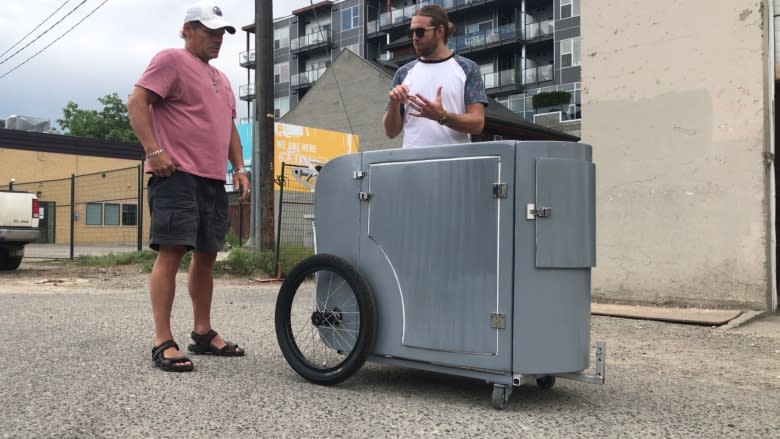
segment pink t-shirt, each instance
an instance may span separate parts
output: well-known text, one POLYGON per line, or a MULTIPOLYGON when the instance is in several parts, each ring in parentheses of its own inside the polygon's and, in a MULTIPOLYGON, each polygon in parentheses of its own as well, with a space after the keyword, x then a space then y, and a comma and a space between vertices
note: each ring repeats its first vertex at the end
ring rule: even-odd
MULTIPOLYGON (((235 97, 228 79, 223 73, 184 49, 166 49, 156 54, 136 84, 155 93, 163 99, 151 108, 155 132, 160 145, 171 157, 178 170, 212 179, 225 181, 228 152, 236 109, 235 97)), ((151 167, 147 162, 145 172, 151 172, 151 167)))

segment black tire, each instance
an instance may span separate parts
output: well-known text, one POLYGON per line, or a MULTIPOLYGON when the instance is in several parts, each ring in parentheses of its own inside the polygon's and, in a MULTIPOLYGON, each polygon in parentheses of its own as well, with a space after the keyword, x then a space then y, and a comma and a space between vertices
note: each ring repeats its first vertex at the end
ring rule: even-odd
POLYGON ((335 255, 318 254, 305 259, 294 267, 282 283, 276 302, 275 325, 278 344, 287 362, 299 375, 316 384, 331 385, 344 381, 360 369, 373 349, 376 331, 376 306, 373 294, 366 280, 349 262, 335 255))
POLYGON ((22 256, 12 257, 9 256, 10 251, 6 248, 0 248, 0 270, 13 270, 17 269, 20 265, 22 260, 22 256))
POLYGON ((539 388, 544 389, 548 389, 552 388, 555 384, 557 379, 553 376, 546 375, 538 378, 537 377, 536 382, 539 388))

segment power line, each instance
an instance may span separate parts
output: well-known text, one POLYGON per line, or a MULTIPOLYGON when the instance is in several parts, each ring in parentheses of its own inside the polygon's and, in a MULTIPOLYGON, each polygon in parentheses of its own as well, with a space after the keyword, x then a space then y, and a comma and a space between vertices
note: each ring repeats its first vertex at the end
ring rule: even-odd
POLYGON ((0 62, 0 66, 6 62, 23 50, 39 39, 60 23, 74 12, 88 0, 82 0, 81 2, 63 17, 34 39, 18 50, 0 62))
POLYGON ((1 79, 8 75, 23 65, 48 48, 55 43, 60 39, 66 35, 90 16, 104 5, 109 0, 104 0, 104 1, 65 32, 58 37, 50 43, 28 58, 24 61, 2 75, 0 78, 1 79))
POLYGON ((54 15, 67 4, 71 0, 67 0, 62 4, 51 14, 47 17, 27 34, 1 54, 0 55, 1 58, 3 56, 23 41, 34 32, 54 15))

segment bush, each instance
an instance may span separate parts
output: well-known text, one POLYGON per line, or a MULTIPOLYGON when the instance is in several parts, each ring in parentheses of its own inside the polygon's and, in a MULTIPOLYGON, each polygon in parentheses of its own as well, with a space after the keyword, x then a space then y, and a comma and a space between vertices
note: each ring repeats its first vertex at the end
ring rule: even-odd
POLYGON ((532 99, 532 104, 534 109, 559 105, 565 105, 571 103, 571 93, 564 91, 556 91, 554 92, 544 92, 534 95, 532 99))
MULTIPOLYGON (((215 274, 251 275, 259 271, 264 272, 268 277, 276 277, 276 251, 267 251, 256 253, 251 249, 236 247, 231 249, 226 259, 215 262, 215 274)), ((101 256, 80 256, 74 259, 73 263, 77 265, 105 267, 120 265, 137 264, 141 265, 146 273, 151 272, 157 257, 157 252, 150 250, 146 250, 138 252, 131 252, 101 256)), ((292 268, 302 260, 313 254, 313 250, 300 244, 282 244, 280 248, 279 264, 281 268, 282 275, 289 273, 292 268)), ((192 257, 192 252, 187 252, 182 259, 179 271, 188 271, 192 257)))

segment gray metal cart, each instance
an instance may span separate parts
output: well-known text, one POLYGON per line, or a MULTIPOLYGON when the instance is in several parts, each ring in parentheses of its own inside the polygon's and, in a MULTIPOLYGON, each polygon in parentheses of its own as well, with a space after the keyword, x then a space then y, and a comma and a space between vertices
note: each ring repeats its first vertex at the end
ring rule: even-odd
POLYGON ((604 384, 606 344, 597 341, 595 375, 586 375, 590 357, 590 275, 595 262, 595 169, 590 146, 573 142, 498 141, 415 149, 371 151, 343 156, 328 162, 318 175, 315 196, 317 254, 301 262, 286 276, 277 299, 275 320, 278 343, 287 361, 302 377, 319 384, 335 384, 353 375, 366 360, 474 378, 493 383, 492 405, 504 409, 514 386, 536 382, 542 389, 551 387, 557 377, 604 384))

